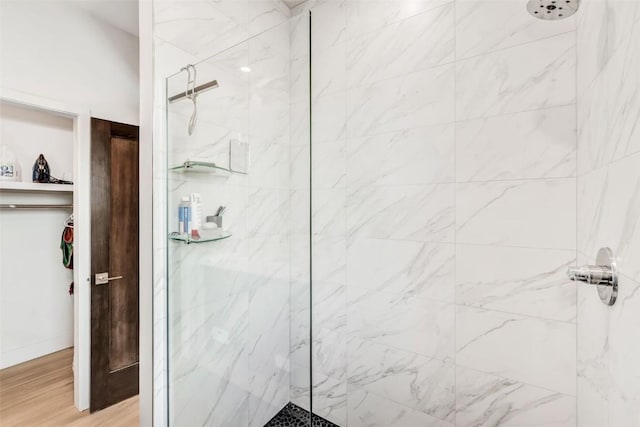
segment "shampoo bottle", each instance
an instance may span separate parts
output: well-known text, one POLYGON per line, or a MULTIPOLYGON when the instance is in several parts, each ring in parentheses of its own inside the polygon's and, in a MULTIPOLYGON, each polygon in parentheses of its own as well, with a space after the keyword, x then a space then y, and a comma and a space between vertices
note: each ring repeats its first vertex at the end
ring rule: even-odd
POLYGON ((184 196, 186 197, 182 197, 182 201, 179 206, 179 232, 182 234, 191 234, 191 207, 189 197, 184 196))
POLYGON ((190 198, 191 225, 191 234, 193 238, 198 239, 200 238, 199 232, 197 231, 201 229, 202 222, 201 203, 200 193, 191 193, 190 198))

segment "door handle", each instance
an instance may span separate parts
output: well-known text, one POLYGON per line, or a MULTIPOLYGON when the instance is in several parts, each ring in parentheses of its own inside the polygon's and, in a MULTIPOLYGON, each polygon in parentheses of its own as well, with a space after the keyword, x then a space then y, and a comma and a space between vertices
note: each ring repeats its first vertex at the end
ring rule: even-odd
POLYGON ((119 280, 123 278, 123 276, 119 276, 109 277, 109 273, 107 272, 103 272, 105 273, 99 273, 95 274, 95 286, 102 285, 110 283, 108 282, 114 280, 119 280))

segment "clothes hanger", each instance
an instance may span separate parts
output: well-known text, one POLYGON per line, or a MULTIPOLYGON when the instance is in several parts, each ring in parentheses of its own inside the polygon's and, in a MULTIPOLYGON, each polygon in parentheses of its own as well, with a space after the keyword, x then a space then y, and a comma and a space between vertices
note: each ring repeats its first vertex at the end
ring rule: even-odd
POLYGON ((65 227, 74 228, 73 223, 74 225, 74 215, 72 214, 65 219, 64 224, 65 227))

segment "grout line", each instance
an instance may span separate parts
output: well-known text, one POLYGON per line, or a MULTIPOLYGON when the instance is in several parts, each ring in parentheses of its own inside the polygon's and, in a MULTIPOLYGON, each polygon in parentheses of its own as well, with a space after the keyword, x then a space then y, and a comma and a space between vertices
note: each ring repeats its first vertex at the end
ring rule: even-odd
MULTIPOLYGON (((461 119, 456 119, 439 123, 431 123, 433 124, 387 130, 381 132, 367 133, 356 135, 348 135, 335 139, 328 139, 316 141, 316 144, 326 144, 346 139, 347 141, 352 140, 361 139, 406 132, 421 129, 444 127, 448 125, 453 125, 476 121, 498 118, 521 114, 538 112, 548 110, 568 108, 576 105, 575 101, 567 104, 562 104, 545 106, 538 108, 528 109, 519 111, 473 117, 461 119)), ((454 98, 454 109, 456 103, 454 98)))
POLYGON ((539 38, 521 43, 514 45, 488 51, 470 56, 460 58, 458 62, 464 62, 468 60, 475 59, 480 57, 503 52, 511 49, 533 44, 544 41, 547 41, 554 38, 559 38, 567 35, 573 32, 576 33, 576 28, 552 35, 539 38))
MULTIPOLYGON (((579 254, 579 180, 578 176, 579 174, 579 130, 578 107, 579 103, 578 82, 578 70, 579 64, 578 59, 578 27, 579 21, 576 16, 575 21, 575 70, 574 78, 575 92, 575 131, 574 135, 575 139, 575 174, 576 176, 575 183, 575 259, 574 264, 577 265, 579 254)), ((576 326, 575 337, 575 361, 576 373, 575 377, 576 393, 576 399, 574 408, 576 423, 578 418, 578 401, 577 397, 579 388, 578 370, 579 338, 578 328, 579 322, 579 290, 576 286, 575 295, 575 322, 576 326)))
MULTIPOLYGON (((453 423, 457 426, 458 412, 458 379, 457 375, 458 371, 457 351, 458 345, 458 324, 457 307, 458 301, 457 282, 458 260, 458 214, 457 198, 458 185, 454 183, 453 212, 453 239, 454 243, 453 278, 453 347, 454 382, 453 387, 454 392, 453 397, 453 423)), ((453 73, 454 86, 453 87, 454 121, 456 121, 458 116, 458 86, 458 76, 457 72, 458 56, 457 22, 458 16, 457 0, 455 0, 453 8, 454 21, 453 32, 453 56, 454 60, 453 73)), ((453 172, 454 181, 458 181, 458 126, 454 123, 453 130, 454 134, 453 143, 453 155, 454 159, 453 172)))

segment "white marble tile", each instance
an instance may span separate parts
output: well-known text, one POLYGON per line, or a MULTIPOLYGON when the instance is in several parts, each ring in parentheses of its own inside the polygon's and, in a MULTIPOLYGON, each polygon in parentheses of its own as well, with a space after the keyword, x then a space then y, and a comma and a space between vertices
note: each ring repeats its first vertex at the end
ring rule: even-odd
MULTIPOLYGON (((327 307, 325 303, 331 298, 327 298, 319 304, 314 303, 313 323, 314 323, 312 346, 311 345, 313 371, 320 375, 330 377, 333 381, 346 381, 347 355, 346 314, 346 304, 336 304, 336 307, 327 307), (335 327, 337 320, 332 320, 333 325, 329 325, 323 324, 321 319, 327 319, 328 313, 338 313, 344 324, 335 327)), ((345 285, 339 285, 344 289, 345 285)), ((342 293, 346 293, 343 289, 342 293)))
POLYGON ((282 144, 288 144, 289 140, 289 118, 288 75, 274 76, 270 75, 265 78, 264 86, 258 88, 252 85, 250 88, 249 111, 249 132, 250 136, 273 141, 282 144))
POLYGON ((531 42, 575 30, 575 17, 557 21, 552 25, 545 21, 533 19, 521 2, 517 2, 505 0, 456 0, 456 54, 459 59, 482 54, 531 42))
POLYGON ((457 120, 463 120, 572 104, 575 100, 575 34, 567 33, 562 35, 457 62, 456 70, 456 84, 457 120))
POLYGON ((346 122, 347 118, 346 105, 346 92, 338 92, 313 99, 312 122, 312 140, 314 144, 320 143, 337 141, 345 138, 346 134, 346 122))
POLYGON ((309 191, 310 187, 311 168, 310 145, 292 145, 290 148, 290 181, 292 189, 309 191))
POLYGON ((291 235, 309 235, 311 221, 309 213, 310 211, 310 204, 311 196, 309 190, 291 190, 289 194, 290 196, 289 202, 290 214, 289 213, 290 222, 288 225, 288 230, 291 235))
POLYGON ((408 185, 453 182, 455 172, 455 133, 453 124, 428 126, 347 140, 347 178, 349 188, 356 189, 366 185, 408 185))
POLYGON ((360 86, 453 62, 454 54, 454 8, 452 3, 425 12, 379 30, 350 39, 348 43, 347 62, 348 87, 360 86))
POLYGON ((250 393, 248 401, 249 427, 262 427, 286 405, 289 401, 289 379, 288 372, 279 371, 273 373, 269 376, 261 373, 254 373, 250 381, 250 393))
POLYGON ((606 100, 610 85, 602 78, 598 78, 585 90, 579 94, 577 106, 578 141, 577 148, 577 175, 583 175, 605 164, 608 160, 610 147, 608 105, 606 100))
POLYGON ((313 247, 313 282, 320 281, 343 284, 346 283, 346 260, 347 244, 345 236, 336 236, 314 235, 312 243, 313 247))
POLYGON ((454 121, 454 78, 453 65, 446 65, 395 78, 377 82, 369 85, 352 88, 348 91, 347 115, 348 119, 347 132, 349 138, 415 128, 423 126, 449 123, 454 121))
POLYGON ((576 176, 576 105, 565 106, 460 122, 456 124, 456 178, 458 182, 517 179, 564 177, 576 176))
POLYGON ((428 415, 424 413, 393 402, 389 400, 363 390, 349 389, 348 398, 348 425, 351 427, 386 427, 390 426, 399 427, 454 427, 453 423, 446 422, 428 415))
POLYGON ((512 426, 569 427, 576 425, 575 397, 536 387, 512 380, 461 367, 456 367, 456 425, 467 426, 512 426))
POLYGON ((240 24, 233 19, 223 14, 209 2, 193 0, 194 1, 154 1, 154 36, 171 43, 201 60, 249 38, 249 33, 247 27, 240 24))
POLYGON ((310 114, 308 96, 308 91, 303 101, 290 104, 289 113, 289 139, 291 146, 310 146, 311 131, 310 122, 311 119, 310 114))
MULTIPOLYGON (((347 60, 346 43, 341 43, 328 49, 319 51, 312 50, 312 57, 313 69, 311 74, 313 91, 312 95, 315 100, 321 96, 333 94, 337 92, 344 92, 347 87, 346 83, 347 77, 347 60)), ((308 75, 306 76, 308 81, 308 75)))
POLYGON ((608 38, 610 47, 614 52, 626 41, 634 37, 631 32, 637 31, 640 24, 640 4, 634 0, 607 0, 608 38))
POLYGON ((290 386, 290 401, 295 404, 307 410, 309 410, 311 406, 311 371, 307 365, 298 365, 292 363, 291 367, 290 386))
POLYGON ((348 283, 348 332, 350 336, 354 336, 399 349, 443 360, 453 357, 454 345, 454 305, 433 300, 427 303, 422 299, 405 297, 356 287, 356 284, 348 283))
POLYGON ((367 239, 355 238, 349 242, 347 254, 349 273, 349 283, 364 289, 386 292, 408 298, 424 298, 453 303, 455 298, 454 276, 455 272, 455 247, 451 244, 437 244, 392 240, 367 239))
POLYGON ((578 184, 578 226, 580 231, 578 237, 578 244, 581 251, 592 261, 600 247, 610 247, 616 256, 621 273, 637 281, 640 277, 640 269, 636 261, 640 253, 640 240, 638 236, 640 228, 640 176, 637 171, 640 164, 640 152, 611 164, 609 167, 599 169, 580 178, 578 184))
POLYGON ((248 29, 249 34, 254 35, 261 33, 266 30, 275 26, 285 23, 289 18, 290 12, 287 6, 281 0, 248 0, 249 4, 248 11, 248 29))
MULTIPOLYGON (((254 187, 277 189, 287 190, 290 186, 289 182, 290 176, 290 147, 286 144, 281 144, 268 141, 261 141, 257 138, 252 138, 252 142, 250 145, 250 166, 248 178, 248 182, 249 186, 254 187)), ((227 159, 229 157, 227 145, 227 159)))
POLYGON ((575 221, 576 209, 575 178, 565 179, 524 181, 512 181, 460 184, 456 185, 456 209, 457 243, 487 244, 560 249, 575 249, 576 236, 575 221))
MULTIPOLYGON (((292 16, 289 20, 290 46, 290 55, 291 59, 304 57, 309 55, 309 19, 308 10, 304 13, 295 13, 292 9, 292 16)), ((308 4, 310 2, 306 1, 304 2, 308 4)))
POLYGON ((311 286, 307 275, 307 280, 301 280, 292 279, 290 287, 290 335, 289 339, 290 351, 290 365, 305 366, 309 369, 311 356, 310 344, 311 340, 311 327, 310 298, 311 286))
POLYGON ((276 379, 289 371, 289 325, 290 321, 289 290, 288 282, 272 283, 258 287, 249 293, 248 327, 247 342, 249 350, 249 372, 268 377, 272 377, 276 379))
POLYGON ((232 420, 247 424, 247 406, 249 379, 247 374, 248 364, 248 352, 246 347, 248 328, 248 293, 239 293, 229 298, 192 308, 187 307, 179 314, 173 315, 169 320, 169 332, 171 345, 169 357, 169 397, 170 411, 173 423, 189 425, 224 425, 232 420))
POLYGON ((217 244, 218 251, 212 253, 202 246, 188 245, 177 242, 171 242, 168 254, 170 260, 168 282, 168 290, 169 302, 167 307, 170 319, 178 313, 189 308, 212 303, 218 300, 227 298, 247 290, 249 285, 247 274, 248 270, 248 244, 243 238, 232 239, 217 244))
POLYGON ((346 186, 346 140, 342 139, 341 140, 315 144, 312 147, 312 189, 344 189, 346 186))
POLYGON ((353 190, 347 194, 347 226, 349 235, 355 237, 364 237, 386 239, 397 239, 428 242, 454 242, 455 215, 454 206, 454 184, 434 184, 419 186, 400 186, 366 187, 357 190, 353 190))
POLYGON ((346 9, 346 0, 323 0, 317 2, 311 7, 312 19, 311 35, 312 45, 312 52, 319 52, 334 48, 345 41, 346 9))
POLYGON ((357 390, 363 390, 445 421, 453 422, 455 414, 455 370, 454 365, 440 360, 432 359, 414 353, 406 352, 354 337, 349 339, 348 382, 350 392, 357 390))
POLYGON ((324 375, 314 371, 312 393, 313 413, 314 413, 338 425, 346 425, 347 413, 347 384, 346 379, 338 380, 324 375))
POLYGON ((575 251, 564 251, 544 249, 512 248, 504 247, 457 245, 456 250, 456 302, 460 304, 567 322, 576 320, 576 291, 575 284, 569 281, 566 274, 567 268, 575 263, 575 251))
MULTIPOLYGON (((579 426, 592 427, 608 426, 608 406, 610 381, 609 374, 609 346, 608 341, 610 318, 609 310, 602 303, 592 286, 584 284, 577 284, 577 360, 577 417, 579 426)), ((578 259, 578 265, 584 265, 590 262, 583 254, 578 259)))
MULTIPOLYGON (((637 71, 640 67, 640 59, 637 53, 640 49, 640 18, 637 18, 636 24, 616 51, 606 68, 603 76, 607 89, 605 93, 607 97, 608 131, 607 145, 609 146, 607 159, 617 160, 640 151, 640 76, 637 71)), ((630 8, 635 7, 637 15, 640 15, 640 6, 622 3, 630 8)), ((616 16, 623 20, 623 13, 626 9, 622 7, 616 16)), ((616 0, 612 2, 617 6, 616 0)))
POLYGON ((290 274, 292 286, 292 290, 298 287, 307 288, 310 280, 310 245, 311 245, 309 233, 304 233, 290 234, 290 244, 290 274))
POLYGON ((432 9, 452 3, 452 0, 347 0, 347 27, 346 32, 349 40, 360 35, 378 30, 386 26, 403 20, 432 9))
POLYGON ((586 0, 581 2, 579 10, 576 15, 577 47, 577 85, 578 93, 581 94, 593 81, 603 69, 610 57, 611 53, 611 48, 609 44, 608 31, 608 0, 586 0))
POLYGON ((247 209, 247 227, 250 236, 273 236, 282 235, 286 233, 288 229, 289 213, 289 192, 285 189, 259 188, 251 188, 249 191, 247 209))
POLYGON ((618 300, 610 312, 609 342, 610 350, 608 359, 611 382, 609 398, 609 422, 611 426, 636 425, 640 422, 640 368, 637 361, 640 356, 640 344, 637 339, 632 338, 636 333, 636 326, 640 320, 640 283, 622 275, 620 282, 618 300))
MULTIPOLYGON (((346 189, 314 189, 312 197, 313 210, 312 215, 313 233, 329 236, 345 236, 347 228, 346 215, 346 189)), ((309 216, 308 204, 300 203, 300 205, 306 208, 306 216, 309 216)), ((307 226, 306 230, 308 233, 309 229, 307 226)))
POLYGON ((456 312, 456 364, 566 394, 576 396, 576 328, 574 324, 531 318, 519 315, 459 306, 456 312))

